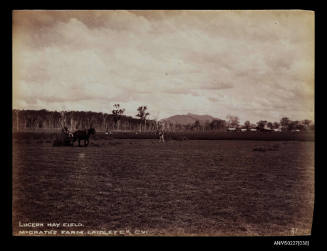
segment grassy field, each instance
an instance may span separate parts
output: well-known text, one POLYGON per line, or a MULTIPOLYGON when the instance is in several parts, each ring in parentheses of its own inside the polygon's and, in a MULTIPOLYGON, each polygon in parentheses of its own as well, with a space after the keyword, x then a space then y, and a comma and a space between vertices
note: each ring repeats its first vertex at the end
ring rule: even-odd
POLYGON ((136 229, 147 231, 147 235, 189 236, 196 235, 234 236, 263 235, 310 235, 314 203, 314 141, 283 141, 222 140, 170 140, 163 144, 158 143, 158 139, 127 139, 107 138, 102 134, 97 134, 96 140, 92 139, 89 147, 52 147, 53 136, 28 135, 15 135, 13 143, 13 230, 15 234, 28 228, 19 227, 19 222, 64 222, 82 223, 83 227, 70 227, 66 230, 118 230, 129 229, 132 233, 136 229))
MULTIPOLYGON (((233 132, 220 131, 216 132, 165 132, 165 140, 269 140, 284 141, 288 140, 305 141, 314 141, 314 135, 313 131, 296 133, 297 132, 233 132)), ((110 137, 103 132, 97 132, 95 136, 92 136, 94 140, 105 139, 103 140, 114 139, 158 139, 158 135, 153 132, 146 132, 138 133, 134 132, 114 131, 111 137, 110 137)), ((60 134, 60 130, 52 132, 19 132, 14 134, 14 139, 17 141, 43 140, 48 142, 55 139, 56 135, 60 134)))

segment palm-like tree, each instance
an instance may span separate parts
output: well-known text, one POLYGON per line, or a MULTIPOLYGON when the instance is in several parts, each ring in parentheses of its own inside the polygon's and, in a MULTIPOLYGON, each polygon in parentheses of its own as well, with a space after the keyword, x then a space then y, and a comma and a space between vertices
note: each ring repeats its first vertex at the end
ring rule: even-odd
POLYGON ((146 119, 148 115, 149 117, 150 113, 145 111, 147 110, 147 108, 147 106, 140 106, 137 108, 138 114, 135 115, 140 118, 140 131, 142 131, 142 121, 144 121, 145 129, 146 127, 146 119))
POLYGON ((112 113, 114 116, 114 122, 116 126, 117 130, 119 126, 117 126, 119 121, 120 121, 121 117, 125 111, 125 109, 121 109, 119 104, 115 104, 113 105, 114 107, 113 111, 112 109, 112 113))

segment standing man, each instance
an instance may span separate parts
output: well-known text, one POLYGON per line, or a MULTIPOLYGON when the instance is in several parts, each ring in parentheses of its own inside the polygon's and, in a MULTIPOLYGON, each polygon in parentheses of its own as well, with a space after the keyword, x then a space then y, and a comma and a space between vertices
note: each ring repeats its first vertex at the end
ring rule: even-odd
POLYGON ((164 137, 164 131, 161 127, 161 129, 159 129, 159 143, 162 142, 164 143, 165 142, 164 137))

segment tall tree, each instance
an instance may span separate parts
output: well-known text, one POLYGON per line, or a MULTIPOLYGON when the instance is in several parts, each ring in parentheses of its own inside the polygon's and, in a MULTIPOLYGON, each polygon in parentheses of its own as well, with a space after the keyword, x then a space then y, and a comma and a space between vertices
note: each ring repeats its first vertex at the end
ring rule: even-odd
POLYGON ((244 124, 244 129, 245 127, 248 131, 251 127, 251 125, 250 121, 245 121, 244 124))
POLYGON ((301 129, 299 121, 290 121, 288 124, 288 130, 292 130, 301 129))
POLYGON ((193 125, 193 129, 194 127, 196 131, 199 131, 200 127, 201 127, 200 122, 199 120, 196 120, 193 125))
POLYGON ((140 118, 140 131, 142 131, 142 123, 144 120, 144 124, 146 128, 146 120, 147 116, 151 115, 149 114, 151 113, 147 112, 147 106, 139 106, 137 109, 138 113, 135 115, 140 118))
POLYGON ((308 119, 304 120, 303 119, 302 123, 307 131, 308 128, 309 129, 312 122, 311 120, 306 120, 308 119))
POLYGON ((121 118, 121 117, 125 111, 125 109, 121 109, 119 104, 115 104, 113 105, 114 109, 113 108, 112 113, 114 116, 114 121, 116 129, 119 129, 119 122, 121 118))
POLYGON ((278 129, 280 127, 280 123, 276 122, 273 123, 273 128, 276 129, 278 129))
POLYGON ((272 122, 268 122, 267 125, 268 128, 273 129, 273 123, 272 122))
POLYGON ((237 128, 239 125, 239 118, 236 116, 228 115, 227 118, 227 122, 229 127, 232 127, 237 128))
POLYGON ((267 123, 267 121, 261 120, 257 122, 257 127, 259 130, 263 130, 265 127, 267 123))
POLYGON ((206 131, 210 130, 211 126, 210 128, 210 121, 208 120, 206 120, 204 126, 204 130, 206 131))
POLYGON ((216 120, 211 121, 210 126, 211 130, 215 130, 222 129, 226 127, 226 121, 224 120, 218 119, 214 119, 216 120))
POLYGON ((283 117, 280 121, 280 126, 281 124, 282 128, 287 130, 291 121, 290 120, 288 117, 283 117))
POLYGON ((59 121, 61 128, 62 128, 66 127, 67 121, 67 112, 65 111, 61 111, 60 113, 60 117, 59 121))

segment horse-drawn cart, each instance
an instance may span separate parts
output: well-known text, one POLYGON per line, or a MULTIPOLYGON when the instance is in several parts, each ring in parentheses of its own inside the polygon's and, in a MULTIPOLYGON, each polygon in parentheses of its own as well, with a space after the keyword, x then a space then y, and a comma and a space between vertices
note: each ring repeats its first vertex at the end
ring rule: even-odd
POLYGON ((61 132, 56 135, 56 138, 54 142, 53 141, 53 146, 72 146, 73 144, 73 140, 74 138, 72 133, 70 133, 67 127, 63 127, 65 128, 62 128, 61 132))
POLYGON ((53 144, 53 146, 73 146, 75 141, 78 141, 78 146, 81 146, 81 142, 83 139, 84 143, 84 146, 88 146, 89 142, 89 139, 90 135, 95 135, 96 132, 94 128, 91 127, 90 129, 86 130, 78 130, 73 133, 70 132, 67 127, 64 127, 61 131, 61 133, 57 135, 57 136, 53 144))

